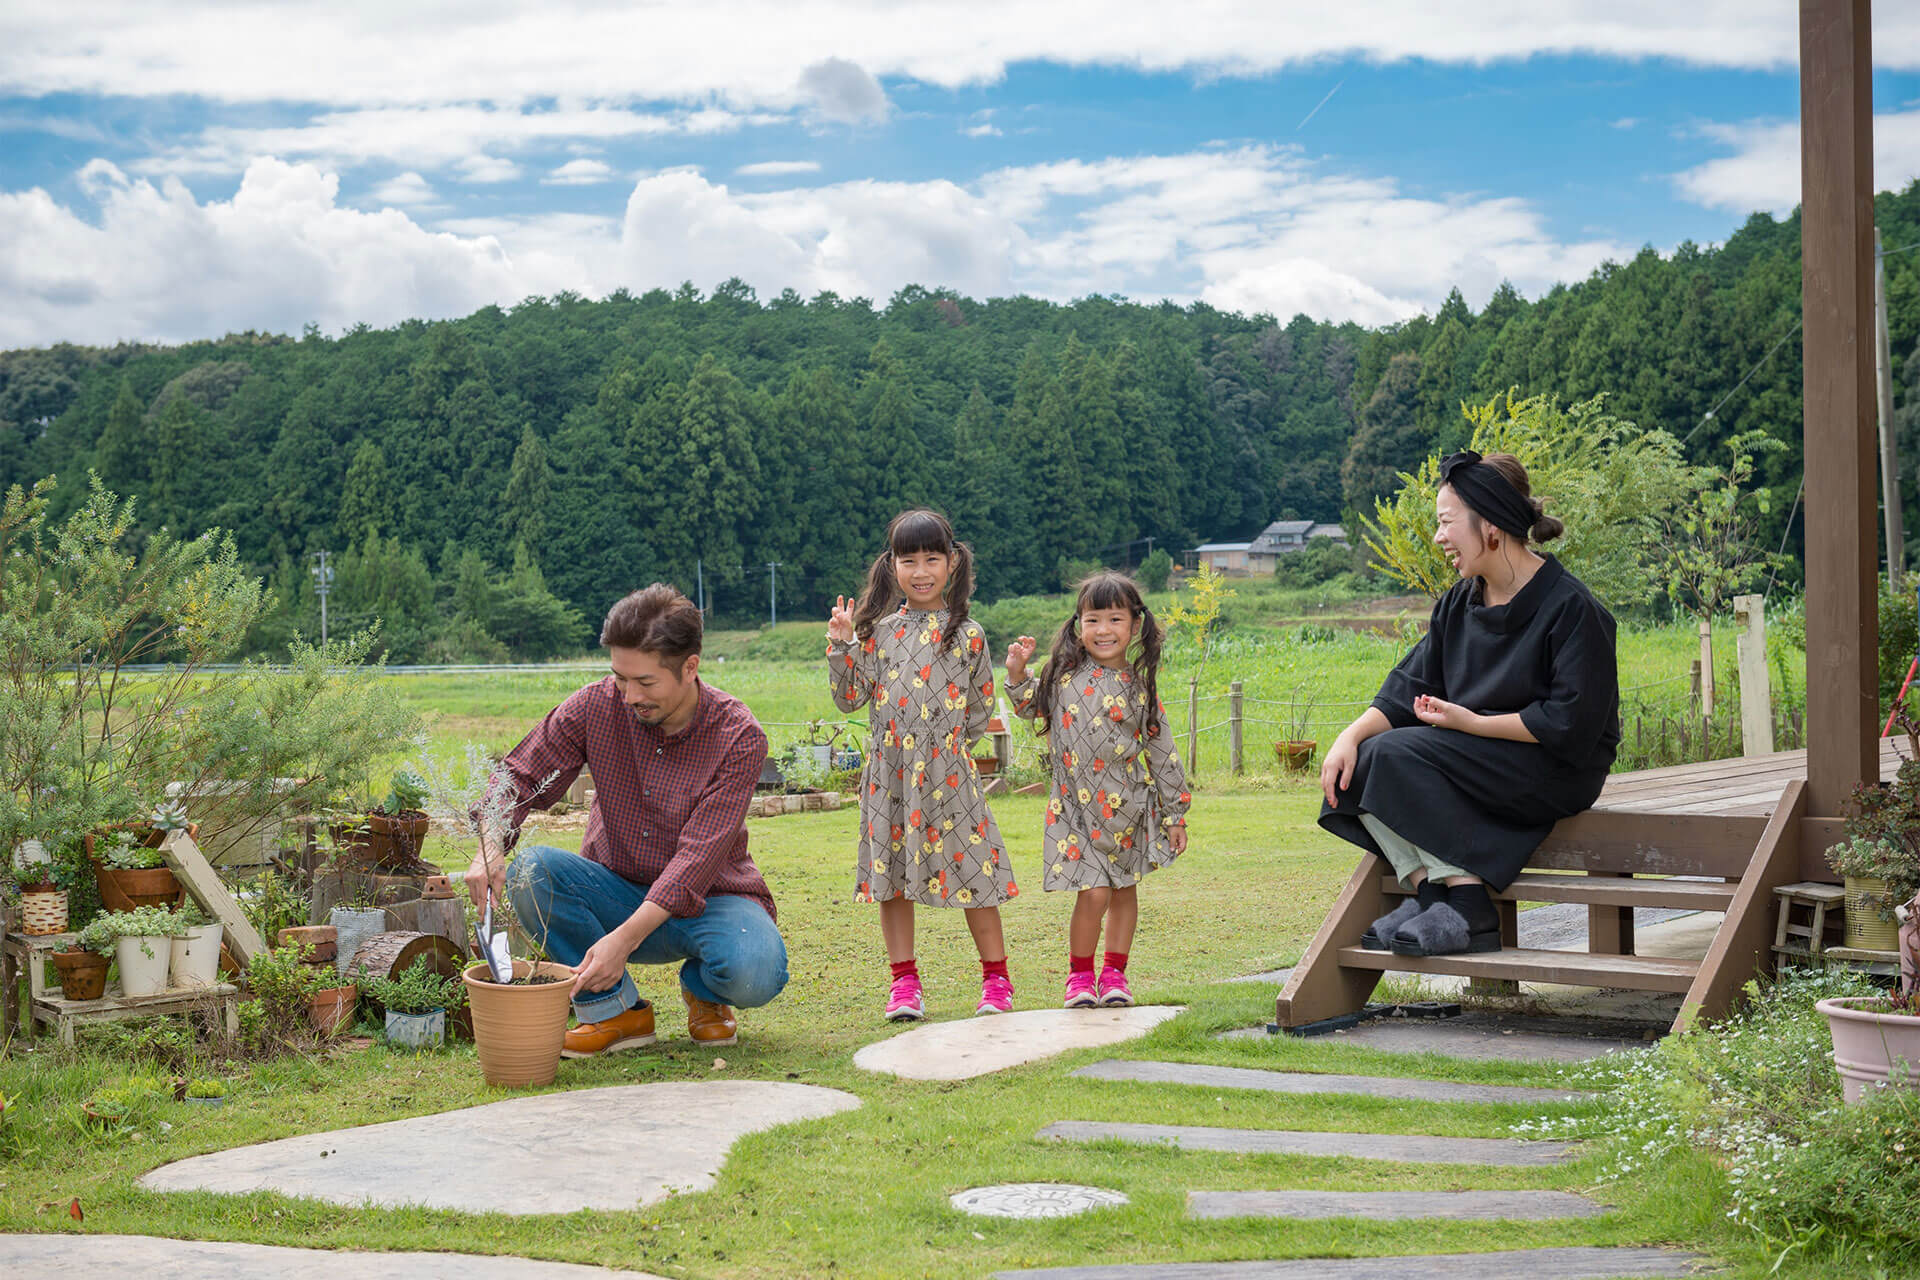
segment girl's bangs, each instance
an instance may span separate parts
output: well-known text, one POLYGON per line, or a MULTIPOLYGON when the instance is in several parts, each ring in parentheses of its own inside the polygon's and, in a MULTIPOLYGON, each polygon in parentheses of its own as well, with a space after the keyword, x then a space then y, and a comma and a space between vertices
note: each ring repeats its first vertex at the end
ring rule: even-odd
POLYGON ((946 554, 953 552, 953 541, 951 528, 944 519, 932 512, 911 512, 898 519, 891 530, 890 551, 896 557, 910 554, 935 552, 946 554))
POLYGON ((1144 608, 1144 602, 1133 583, 1121 574, 1105 573, 1091 578, 1081 587, 1076 612, 1083 613, 1089 610, 1124 609, 1134 612, 1144 608))

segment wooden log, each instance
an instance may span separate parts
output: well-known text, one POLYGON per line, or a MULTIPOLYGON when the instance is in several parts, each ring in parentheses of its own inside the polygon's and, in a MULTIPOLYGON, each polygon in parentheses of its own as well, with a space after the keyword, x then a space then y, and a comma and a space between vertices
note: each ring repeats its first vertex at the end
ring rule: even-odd
POLYGON ((466 954, 466 918, 462 903, 456 899, 421 899, 386 907, 390 923, 396 930, 435 934, 448 939, 462 956, 466 954))
POLYGON ((429 967, 442 976, 456 976, 460 971, 464 957, 450 941, 437 934, 406 931, 392 931, 369 936, 363 941, 349 964, 347 976, 356 978, 368 974, 396 980, 417 958, 428 957, 429 967))
POLYGON ((380 906, 390 906, 420 899, 424 890, 424 876, 377 873, 370 874, 372 902, 380 906))

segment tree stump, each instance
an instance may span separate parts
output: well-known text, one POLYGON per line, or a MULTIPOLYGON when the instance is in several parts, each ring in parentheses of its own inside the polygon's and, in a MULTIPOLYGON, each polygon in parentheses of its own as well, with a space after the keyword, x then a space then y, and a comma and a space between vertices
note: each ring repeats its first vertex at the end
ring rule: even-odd
POLYGON ((421 898, 386 907, 391 926, 395 929, 434 934, 446 938, 455 946, 457 954, 465 955, 468 949, 466 940, 467 932, 465 909, 459 899, 433 899, 421 898))

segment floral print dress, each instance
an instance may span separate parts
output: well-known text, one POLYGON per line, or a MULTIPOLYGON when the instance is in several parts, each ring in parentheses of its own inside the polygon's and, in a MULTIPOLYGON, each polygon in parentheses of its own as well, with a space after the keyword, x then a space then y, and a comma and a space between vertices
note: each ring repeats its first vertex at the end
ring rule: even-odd
POLYGON ((829 641, 827 663, 833 700, 845 712, 869 702, 872 738, 863 768, 860 839, 855 876, 856 899, 883 902, 903 895, 925 905, 973 908, 996 906, 1019 894, 1008 856, 972 762, 968 744, 983 735, 994 708, 995 685, 983 630, 972 619, 951 651, 945 643, 946 612, 903 609, 878 623, 866 641, 829 641))
MULTIPOLYGON (((1128 670, 1114 670, 1089 659, 1059 680, 1047 741, 1055 787, 1045 816, 1043 886, 1047 891, 1133 886, 1150 871, 1175 860, 1168 833, 1185 824, 1191 798, 1163 708, 1155 731, 1146 729, 1147 695, 1128 670)), ((1032 720, 1039 677, 1033 675, 1007 690, 1016 714, 1032 720)))

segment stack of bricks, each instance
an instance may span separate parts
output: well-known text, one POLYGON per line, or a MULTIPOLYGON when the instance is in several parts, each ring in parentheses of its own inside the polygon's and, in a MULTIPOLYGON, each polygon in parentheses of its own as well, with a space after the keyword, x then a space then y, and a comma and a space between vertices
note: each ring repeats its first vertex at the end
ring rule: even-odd
POLYGON ((839 793, 829 792, 815 792, 798 795, 773 794, 757 796, 749 803, 748 816, 766 817, 789 813, 831 811, 839 809, 842 805, 842 799, 839 793))

